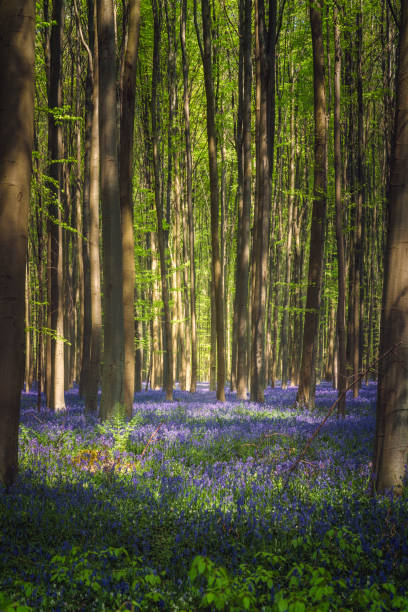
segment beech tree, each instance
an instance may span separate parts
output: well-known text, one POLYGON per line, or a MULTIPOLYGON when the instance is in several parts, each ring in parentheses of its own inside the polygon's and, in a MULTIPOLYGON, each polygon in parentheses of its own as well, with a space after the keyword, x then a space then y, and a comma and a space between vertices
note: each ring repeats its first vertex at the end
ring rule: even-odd
POLYGON ((50 40, 50 65, 48 89, 49 120, 48 125, 48 138, 50 190, 51 200, 49 210, 48 235, 48 326, 52 336, 48 335, 47 345, 50 352, 47 359, 48 368, 47 391, 47 406, 53 410, 65 410, 64 387, 65 372, 64 353, 64 318, 63 285, 62 216, 61 212, 62 190, 62 166, 63 150, 62 127, 58 116, 62 103, 62 50, 64 26, 64 5, 63 0, 53 0, 52 21, 50 40))
POLYGON ((343 210, 341 198, 341 172, 342 168, 341 159, 341 60, 340 34, 338 9, 335 4, 333 8, 334 24, 334 38, 335 52, 334 75, 334 159, 335 181, 335 217, 338 265, 338 291, 337 314, 338 360, 338 391, 341 398, 339 402, 339 413, 345 415, 345 391, 347 384, 346 361, 345 309, 346 305, 345 278, 345 263, 343 221, 343 210))
POLYGON ((380 356, 392 350, 380 363, 378 384, 376 437, 373 466, 375 477, 374 488, 380 494, 392 488, 396 494, 401 493, 408 459, 408 380, 407 376, 408 360, 408 257, 407 253, 408 229, 408 34, 408 2, 401 2, 401 10, 399 52, 396 82, 396 107, 388 199, 388 227, 385 257, 380 350, 380 356))
POLYGON ((189 79, 189 69, 186 46, 187 1, 188 0, 182 0, 181 4, 180 25, 180 37, 182 60, 183 84, 183 108, 185 143, 186 173, 186 191, 188 226, 188 249, 189 261, 190 301, 191 321, 190 325, 191 331, 191 378, 190 391, 195 393, 197 382, 197 333, 196 310, 196 282, 195 261, 194 238, 193 198, 192 189, 192 160, 191 141, 190 118, 189 79))
POLYGON ((166 245, 163 208, 163 197, 160 177, 161 173, 158 122, 158 94, 157 90, 160 78, 160 31, 162 15, 161 0, 152 0, 154 20, 154 44, 153 59, 152 82, 152 130, 155 202, 157 218, 157 238, 160 262, 160 271, 164 318, 164 329, 165 351, 166 352, 164 386, 166 393, 166 400, 171 401, 173 397, 173 355, 171 321, 170 315, 169 296, 167 273, 166 252, 166 245))
POLYGON ((124 340, 122 250, 120 211, 119 172, 118 163, 116 105, 116 63, 113 0, 97 0, 97 16, 99 59, 99 118, 102 220, 104 296, 104 346, 102 380, 102 390, 100 412, 102 419, 107 419, 118 411, 123 411, 124 376, 124 340))
POLYGON ((201 47, 204 75, 206 98, 206 114, 210 183, 211 221, 211 242, 212 278, 214 290, 217 354, 217 388, 216 395, 218 400, 225 401, 225 382, 226 378, 225 367, 224 313, 223 293, 219 236, 219 194, 218 179, 217 146, 215 119, 214 88, 212 68, 211 23, 210 0, 202 0, 202 23, 203 41, 201 47))
MULTIPOLYGON (((99 218, 100 182, 100 149, 99 126, 99 68, 98 38, 96 34, 96 5, 94 0, 89 0, 88 7, 88 28, 90 51, 89 64, 90 78, 88 119, 90 124, 88 129, 89 149, 89 185, 84 204, 86 208, 84 216, 87 220, 88 237, 89 277, 89 291, 88 295, 90 316, 89 358, 85 395, 87 412, 97 412, 97 404, 98 388, 100 380, 100 363, 102 351, 102 315, 101 290, 100 250, 99 246, 100 224, 99 218)), ((83 360, 87 358, 87 354, 83 354, 83 360)))
POLYGON ((24 294, 31 171, 31 156, 33 141, 34 91, 34 33, 35 21, 33 0, 11 0, 0 3, 0 205, 0 381, 2 391, 0 401, 0 481, 8 488, 15 480, 18 468, 18 433, 20 410, 20 396, 22 387, 24 367, 24 315, 25 305, 24 294))
POLYGON ((247 399, 248 363, 248 344, 247 340, 248 312, 248 295, 250 236, 251 180, 252 176, 251 167, 251 100, 252 80, 251 47, 252 0, 240 0, 239 8, 240 24, 240 67, 238 100, 239 108, 238 112, 237 143, 238 176, 239 182, 236 276, 235 311, 235 338, 236 348, 232 350, 236 355, 236 363, 233 374, 236 378, 237 397, 241 399, 247 399))
POLYGON ((128 18, 127 37, 121 85, 120 159, 120 193, 121 215, 123 262, 123 288, 124 332, 125 341, 124 350, 124 402, 127 415, 131 418, 135 386, 135 321, 134 298, 135 271, 134 252, 133 209, 132 183, 134 127, 135 107, 135 88, 140 18, 140 0, 130 0, 128 7, 128 18))
MULTIPOLYGON (((267 269, 270 239, 271 195, 271 167, 273 155, 273 121, 271 125, 271 84, 274 96, 274 87, 270 82, 274 82, 274 63, 269 56, 268 51, 272 52, 273 59, 276 33, 276 0, 271 0, 269 32, 266 26, 265 4, 263 0, 255 0, 255 38, 256 72, 256 182, 253 229, 253 245, 251 265, 252 278, 251 305, 251 332, 252 336, 251 351, 251 366, 250 395, 252 400, 264 402, 265 372, 265 335, 264 330, 267 289, 267 269)), ((274 113, 274 103, 272 107, 274 113)))
POLYGON ((314 408, 315 390, 315 374, 321 290, 326 216, 326 185, 327 181, 326 156, 327 125, 326 118, 326 99, 324 69, 324 55, 322 25, 322 3, 311 1, 309 6, 312 37, 313 53, 314 114, 315 128, 314 158, 314 180, 309 263, 306 309, 304 324, 301 368, 297 400, 298 404, 314 408))

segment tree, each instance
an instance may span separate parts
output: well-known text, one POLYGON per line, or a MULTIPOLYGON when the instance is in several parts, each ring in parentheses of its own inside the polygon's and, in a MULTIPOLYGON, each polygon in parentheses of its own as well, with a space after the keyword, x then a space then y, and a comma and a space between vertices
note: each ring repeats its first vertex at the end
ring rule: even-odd
POLYGON ((341 172, 342 168, 341 157, 341 63, 340 30, 338 20, 338 8, 334 4, 333 9, 335 58, 334 69, 334 159, 335 181, 335 216, 338 270, 338 292, 337 315, 338 359, 338 373, 339 413, 345 414, 345 390, 347 385, 346 364, 345 304, 346 300, 345 285, 345 260, 343 226, 343 214, 341 196, 341 172))
POLYGON ((218 400, 225 401, 225 368, 224 313, 222 277, 219 237, 219 199, 217 153, 214 94, 211 40, 211 16, 209 0, 202 0, 202 23, 203 41, 200 45, 203 65, 206 97, 206 115, 210 185, 211 231, 212 276, 214 288, 217 352, 217 388, 216 395, 218 400))
POLYGON ((123 298, 122 249, 121 233, 116 111, 116 63, 114 17, 112 0, 97 0, 97 17, 99 60, 99 116, 102 224, 104 296, 104 347, 100 414, 102 419, 110 418, 115 412, 123 410, 124 374, 124 343, 123 298))
POLYGON ((121 215, 123 262, 123 288, 124 332, 125 341, 124 350, 124 404, 127 415, 131 417, 133 404, 135 381, 135 332, 134 291, 135 277, 132 186, 135 101, 136 72, 140 19, 140 0, 130 0, 128 4, 128 19, 127 38, 121 86, 120 158, 120 193, 121 215))
POLYGON ((380 494, 391 488, 397 494, 401 493, 408 459, 408 380, 407 376, 408 360, 408 261, 407 252, 408 230, 408 69, 408 2, 401 2, 399 53, 396 81, 396 108, 390 172, 390 181, 387 201, 388 209, 388 226, 385 257, 380 349, 381 356, 394 347, 393 351, 381 361, 379 370, 376 435, 373 468, 375 476, 374 488, 380 494))
POLYGON ((88 295, 90 315, 89 363, 87 369, 88 379, 86 383, 86 411, 91 412, 97 412, 97 405, 98 389, 100 378, 100 364, 102 348, 102 315, 101 292, 100 252, 99 243, 100 228, 99 213, 100 187, 100 149, 99 126, 99 74, 98 65, 99 61, 98 40, 96 33, 96 6, 94 0, 89 0, 88 7, 88 28, 90 49, 89 58, 89 65, 91 81, 91 93, 89 103, 90 137, 89 150, 89 190, 88 201, 83 203, 87 208, 86 212, 88 229, 89 255, 89 291, 88 295))
POLYGON ((186 172, 186 192, 188 223, 188 251, 190 263, 189 270, 190 283, 191 335, 191 381, 190 390, 193 394, 196 390, 197 380, 197 334, 196 311, 196 282, 194 244, 194 225, 193 208, 192 185, 192 158, 191 143, 190 120, 189 76, 189 68, 186 47, 187 0, 181 0, 180 28, 180 38, 182 58, 183 86, 183 108, 185 140, 186 172))
MULTIPOLYGON (((270 79, 274 79, 274 74, 271 74, 271 63, 268 54, 268 31, 266 27, 265 9, 264 0, 256 0, 255 5, 256 102, 256 182, 254 214, 252 263, 251 324, 252 339, 251 352, 251 369, 250 392, 251 400, 264 402, 265 379, 264 373, 265 355, 264 351, 265 341, 264 326, 265 320, 267 267, 269 252, 269 238, 271 205, 271 163, 272 159, 269 122, 270 114, 270 79)), ((272 18, 270 26, 273 33, 273 46, 275 42, 274 18, 272 18)), ((272 0, 271 4, 276 7, 276 0, 272 0)), ((275 10, 272 15, 277 15, 275 10)))
POLYGON ((310 19, 312 36, 313 54, 314 115, 315 127, 314 156, 314 179, 312 217, 310 235, 310 249, 307 293, 303 335, 302 356, 299 385, 296 401, 303 406, 314 407, 316 354, 319 325, 319 317, 321 290, 326 216, 326 154, 327 127, 326 116, 326 101, 324 67, 324 54, 322 30, 322 1, 315 2, 310 0, 310 19))
POLYGON ((152 128, 153 150, 153 160, 155 183, 155 202, 157 218, 157 239, 159 251, 161 283, 164 317, 164 335, 166 356, 165 365, 164 387, 166 392, 166 397, 167 401, 171 401, 173 397, 173 357, 172 336, 168 286, 166 256, 166 244, 163 209, 163 201, 160 176, 161 175, 159 142, 158 91, 157 93, 160 75, 160 38, 161 16, 161 0, 152 0, 153 13, 154 19, 154 43, 153 60, 152 83, 152 128))
POLYGON ((18 432, 20 409, 20 397, 24 367, 24 292, 31 171, 31 156, 33 139, 34 91, 34 2, 30 0, 10 0, 0 3, 0 227, 0 379, 2 392, 0 402, 0 481, 8 488, 16 478, 18 466, 18 432))
POLYGON ((65 370, 64 349, 64 314, 63 291, 63 260, 61 199, 62 191, 62 166, 60 161, 63 157, 63 144, 61 123, 58 119, 59 110, 62 106, 62 44, 64 28, 64 5, 63 0, 55 0, 53 4, 51 33, 50 38, 50 65, 48 89, 48 104, 49 110, 48 133, 48 139, 50 190, 51 199, 49 209, 48 236, 48 251, 49 325, 52 335, 48 345, 52 352, 48 355, 50 380, 47 381, 47 406, 53 410, 65 410, 64 387, 65 370))
POLYGON ((250 231, 251 189, 251 97, 252 81, 251 44, 252 0, 240 0, 240 56, 242 74, 239 85, 239 103, 240 107, 238 120, 240 123, 238 131, 238 175, 242 179, 241 192, 239 198, 237 247, 236 280, 236 374, 237 397, 242 400, 247 398, 247 385, 248 345, 247 339, 248 309, 248 295, 250 231))

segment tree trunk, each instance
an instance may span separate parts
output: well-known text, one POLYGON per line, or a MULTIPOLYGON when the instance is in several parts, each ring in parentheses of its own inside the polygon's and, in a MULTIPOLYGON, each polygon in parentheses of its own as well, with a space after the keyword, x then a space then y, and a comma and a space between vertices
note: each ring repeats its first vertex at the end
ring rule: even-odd
POLYGON ((160 328, 157 304, 160 302, 160 295, 157 278, 158 278, 157 251, 157 237, 155 232, 151 232, 151 270, 153 282, 153 287, 151 292, 153 305, 153 316, 151 322, 151 350, 150 373, 150 385, 152 389, 159 389, 162 381, 162 355, 160 349, 160 328))
POLYGON ((30 197, 31 157, 33 138, 34 92, 34 29, 35 25, 34 4, 33 0, 10 0, 0 3, 0 81, 3 85, 0 89, 0 301, 0 382, 1 386, 0 409, 0 482, 8 489, 16 479, 18 468, 18 432, 20 412, 20 398, 24 365, 24 288, 26 261, 29 201, 30 197))
POLYGON ((240 17, 242 65, 243 76, 242 81, 242 142, 237 142, 242 152, 242 210, 240 215, 237 260, 236 290, 237 298, 236 302, 237 310, 237 376, 237 399, 247 399, 247 376, 248 348, 247 341, 249 262, 250 236, 251 186, 251 99, 252 77, 251 50, 251 28, 252 0, 240 0, 240 17))
POLYGON ((264 371, 265 355, 265 335, 264 331, 265 325, 267 264, 269 255, 269 236, 271 207, 270 154, 268 120, 268 108, 270 112, 270 102, 268 102, 269 88, 269 79, 274 77, 270 73, 271 66, 267 54, 267 32, 265 22, 265 13, 264 0, 256 0, 255 5, 256 102, 256 189, 254 215, 252 265, 251 327, 252 335, 250 396, 251 400, 263 402, 265 381, 264 371))
POLYGON ((210 309, 210 372, 209 387, 210 391, 216 391, 217 371, 217 332, 216 327, 215 296, 214 283, 212 277, 209 281, 210 309))
POLYGON ((160 77, 160 43, 161 11, 160 0, 152 0, 153 13, 154 19, 154 39, 152 85, 152 129, 153 151, 153 160, 155 184, 155 202, 157 218, 157 236, 160 264, 162 298, 163 302, 164 324, 164 335, 166 355, 165 380, 162 382, 166 392, 166 401, 172 401, 173 397, 173 357, 171 321, 167 273, 166 250, 166 242, 163 209, 163 203, 160 174, 161 170, 160 161, 158 115, 158 95, 157 91, 160 77))
POLYGON ((289 166, 290 183, 288 201, 288 223, 286 249, 285 276, 283 291, 283 308, 281 330, 282 362, 282 370, 281 383, 282 389, 286 389, 287 385, 289 366, 288 368, 289 350, 289 318, 290 296, 291 270, 292 256, 293 214, 295 191, 295 106, 294 83, 294 76, 293 63, 291 62, 290 72, 291 84, 291 92, 292 100, 291 105, 290 128, 290 143, 289 166))
POLYGON ((134 294, 135 276, 132 185, 133 165, 133 153, 136 73, 140 18, 140 0, 129 0, 129 10, 127 38, 121 87, 121 95, 122 101, 120 131, 120 193, 123 263, 123 294, 124 328, 125 343, 124 348, 124 405, 127 416, 131 418, 135 386, 135 329, 134 294))
POLYGON ((191 379, 190 390, 193 394, 196 390, 197 380, 197 334, 196 311, 196 289, 194 249, 194 227, 193 210, 192 187, 192 157, 191 146, 190 123, 189 86, 188 80, 189 76, 188 63, 186 51, 186 30, 187 8, 187 0, 182 0, 181 4, 180 27, 180 36, 182 56, 183 82, 183 108, 185 128, 186 164, 186 193, 188 217, 188 230, 189 238, 188 245, 190 265, 189 267, 190 275, 190 298, 191 320, 190 326, 191 332, 191 379))
POLYGON ((25 362, 24 375, 25 391, 28 393, 30 390, 30 365, 31 361, 30 356, 31 351, 30 348, 31 345, 30 330, 30 278, 29 265, 27 260, 25 275, 25 339, 25 362))
POLYGON ((99 239, 100 235, 99 205, 100 197, 100 147, 99 124, 99 62, 98 39, 96 32, 96 7, 93 0, 89 0, 88 9, 88 15, 89 41, 93 50, 93 82, 92 87, 90 161, 89 223, 89 254, 90 276, 90 305, 91 317, 90 350, 87 388, 86 393, 86 411, 91 412, 97 412, 97 406, 98 390, 101 373, 102 330, 101 276, 99 239))
MULTIPOLYGON (((75 379, 79 384, 80 380, 80 373, 82 369, 82 350, 84 330, 84 283, 83 236, 82 193, 82 180, 81 176, 82 160, 82 136, 81 123, 79 120, 76 125, 76 150, 77 158, 75 182, 75 196, 76 218, 78 233, 75 238, 76 246, 77 268, 77 289, 75 306, 78 310, 77 343, 77 359, 75 371, 75 379)), ((81 109, 81 72, 80 55, 78 52, 76 78, 76 113, 79 118, 81 109)))
MULTIPOLYGON (((60 200, 61 196, 61 165, 58 161, 63 157, 62 127, 58 124, 54 115, 50 112, 48 124, 48 147, 50 167, 49 167, 51 202, 49 207, 50 213, 50 219, 48 223, 49 243, 49 291, 50 327, 52 331, 51 346, 51 353, 46 357, 51 358, 50 369, 50 378, 47 399, 47 407, 56 411, 65 409, 64 388, 64 373, 65 369, 64 356, 63 262, 62 251, 62 234, 60 200)), ((62 42, 64 27, 64 13, 63 0, 54 0, 52 16, 53 24, 51 29, 50 44, 50 76, 48 90, 48 108, 56 112, 62 105, 62 42)))
POLYGON ((318 339, 320 302, 323 261, 326 214, 326 142, 327 138, 326 101, 324 73, 324 53, 322 31, 322 2, 310 2, 310 18, 312 35, 313 55, 315 139, 314 152, 315 159, 314 170, 314 183, 309 262, 308 282, 303 336, 302 357, 299 385, 296 401, 299 405, 313 408, 315 399, 315 380, 316 352, 318 339))
POLYGON ((378 389, 376 434, 373 472, 377 476, 374 484, 376 492, 381 493, 393 488, 394 493, 401 494, 408 456, 408 380, 407 376, 408 360, 408 262, 406 245, 408 241, 408 48, 408 3, 402 2, 400 30, 399 55, 396 84, 396 109, 388 201, 388 230, 385 261, 380 350, 380 355, 396 347, 380 364, 378 389))
POLYGON ((361 355, 362 351, 361 342, 362 305, 361 300, 362 290, 361 286, 363 279, 362 275, 363 259, 363 239, 362 235, 364 190, 363 153, 364 144, 363 139, 363 101, 362 78, 362 14, 360 5, 357 15, 357 98, 358 123, 357 158, 357 197, 355 213, 354 248, 354 268, 352 294, 352 341, 351 345, 352 351, 352 357, 353 377, 356 381, 353 387, 353 397, 358 397, 360 384, 358 377, 361 367, 361 355))
POLYGON ((118 412, 123 412, 124 372, 124 350, 122 253, 117 137, 116 104, 116 62, 113 7, 112 0, 97 0, 97 12, 99 63, 99 120, 102 221, 104 293, 104 347, 100 414, 103 421, 118 412))
POLYGON ((219 401, 225 401, 225 382, 226 378, 225 365, 224 316, 222 273, 222 264, 220 254, 219 227, 219 200, 217 154, 214 95, 212 65, 211 32, 211 16, 209 0, 202 0, 202 21, 203 39, 202 56, 206 96, 206 108, 208 149, 210 184, 211 222, 212 275, 214 286, 216 331, 217 339, 217 387, 216 396, 219 401))
POLYGON ((335 58, 334 71, 334 159, 335 181, 335 205, 338 275, 337 331, 338 345, 338 394, 340 398, 338 409, 340 415, 345 416, 345 398, 344 393, 347 383, 345 310, 346 302, 344 241, 343 228, 343 215, 341 195, 341 176, 342 172, 341 149, 341 59, 339 19, 337 6, 333 5, 335 58))

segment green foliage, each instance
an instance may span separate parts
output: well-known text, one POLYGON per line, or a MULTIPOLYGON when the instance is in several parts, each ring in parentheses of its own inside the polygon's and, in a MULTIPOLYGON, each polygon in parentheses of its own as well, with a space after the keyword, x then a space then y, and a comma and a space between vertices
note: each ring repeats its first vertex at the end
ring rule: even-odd
POLYGON ((129 450, 130 440, 130 434, 144 421, 140 414, 136 414, 132 419, 128 420, 125 417, 123 409, 118 408, 114 413, 110 419, 98 425, 96 434, 112 436, 114 441, 112 450, 122 452, 129 450))
POLYGON ((201 608, 215 607, 217 611, 227 609, 232 612, 242 610, 255 610, 256 600, 254 595, 245 584, 238 580, 231 579, 225 568, 216 566, 210 559, 198 555, 193 561, 189 574, 190 580, 194 583, 198 578, 202 577, 206 583, 205 593, 202 597, 200 605, 201 608))
POLYGON ((73 546, 67 554, 58 554, 53 556, 50 562, 50 573, 51 583, 57 587, 69 585, 69 592, 80 602, 81 609, 85 609, 87 602, 91 603, 97 598, 100 606, 108 606, 104 609, 116 609, 120 604, 120 597, 115 597, 108 586, 123 582, 129 586, 131 592, 138 593, 138 600, 129 602, 138 610, 148 610, 164 600, 161 592, 162 582, 162 577, 152 569, 144 566, 143 560, 139 557, 131 556, 124 547, 110 547, 99 550, 85 550, 78 546, 73 546))
POLYGON ((0 608, 1 612, 29 612, 33 609, 27 606, 23 605, 16 602, 10 597, 4 593, 0 592, 0 608))
MULTIPOLYGON (((39 108, 38 110, 52 116, 56 124, 57 125, 61 125, 65 122, 76 122, 78 121, 83 122, 83 118, 72 114, 72 109, 70 105, 64 105, 61 107, 49 108, 47 107, 43 108, 39 108)), ((74 158, 73 161, 77 161, 74 158)))
MULTIPOLYGON (((343 579, 336 579, 326 567, 316 566, 309 563, 295 563, 283 574, 283 569, 289 565, 287 557, 266 552, 256 554, 258 562, 256 567, 241 564, 239 575, 231 576, 224 567, 219 567, 206 557, 198 556, 193 560, 189 573, 191 583, 204 587, 204 593, 201 599, 200 608, 237 611, 246 610, 269 610, 273 612, 328 612, 332 610, 408 610, 408 597, 397 595, 395 586, 391 583, 376 584, 352 589, 343 579), (278 588, 284 582, 285 588, 278 588)), ((349 545, 340 532, 339 538, 343 552, 347 552, 349 545)), ((301 543, 295 539, 292 543, 297 548, 301 543)), ((351 545, 353 557, 356 551, 355 546, 351 545)), ((339 530, 346 532, 348 536, 352 534, 346 530, 339 530)))

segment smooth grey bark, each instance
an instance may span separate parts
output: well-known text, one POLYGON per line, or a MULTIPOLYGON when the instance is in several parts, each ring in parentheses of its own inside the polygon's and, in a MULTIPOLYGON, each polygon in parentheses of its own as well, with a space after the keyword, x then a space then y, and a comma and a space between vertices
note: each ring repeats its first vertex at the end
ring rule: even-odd
POLYGON ((247 327, 248 315, 250 231, 251 192, 252 171, 251 166, 251 101, 252 79, 251 48, 252 37, 251 28, 252 0, 240 0, 240 16, 242 67, 242 142, 237 142, 241 150, 242 160, 242 201, 239 219, 239 235, 237 241, 236 305, 237 309, 236 356, 236 375, 237 399, 247 399, 248 361, 247 327))
POLYGON ((163 303, 165 354, 165 374, 163 384, 166 394, 166 401, 173 401, 173 356, 171 319, 169 301, 166 254, 166 240, 164 222, 162 189, 161 188, 161 170, 160 161, 158 115, 158 88, 160 76, 160 54, 161 0, 152 0, 154 24, 154 39, 152 85, 152 129, 153 151, 154 183, 155 204, 157 217, 157 236, 160 264, 161 290, 163 303))
POLYGON ((96 34, 96 6, 94 0, 88 0, 88 45, 85 40, 80 23, 80 18, 75 0, 74 4, 80 36, 88 55, 88 72, 86 82, 86 96, 85 100, 86 110, 85 135, 83 210, 83 229, 86 240, 83 245, 84 277, 84 326, 80 391, 85 397, 85 407, 87 412, 96 412, 100 374, 100 368, 102 344, 102 321, 100 255, 99 242, 100 229, 99 216, 100 185, 99 126, 99 81, 98 58, 98 40, 96 34))
POLYGON ((385 258, 380 347, 380 356, 395 347, 394 351, 380 362, 378 387, 376 435, 373 468, 375 479, 374 487, 376 492, 382 493, 390 489, 399 495, 402 491, 408 456, 408 259, 407 254, 408 232, 408 41, 408 2, 402 2, 400 29, 399 54, 396 83, 396 105, 394 133, 391 155, 390 180, 387 202, 388 208, 388 229, 385 258))
POLYGON ((347 385, 346 356, 346 338, 345 315, 346 298, 345 275, 345 263, 342 202, 341 197, 341 178, 342 172, 341 149, 341 60, 340 34, 338 9, 335 4, 333 8, 335 56, 334 61, 334 159, 335 181, 335 205, 338 276, 337 328, 338 348, 338 393, 340 398, 338 410, 341 415, 345 416, 345 396, 344 392, 347 385))
POLYGON ((0 3, 0 81, 3 85, 0 89, 0 339, 0 382, 1 386, 0 405, 0 482, 8 489, 16 479, 18 468, 18 433, 20 410, 20 398, 24 365, 24 293, 31 172, 31 158, 33 138, 34 96, 34 31, 35 25, 34 2, 30 0, 10 0, 0 3))
POLYGON ((352 363, 353 377, 356 381, 353 387, 353 397, 358 397, 360 383, 358 379, 362 363, 362 304, 363 262, 363 216, 364 194, 364 170, 363 166, 364 148, 364 110, 363 106, 362 43, 363 32, 362 27, 362 12, 361 3, 356 16, 357 42, 356 48, 357 58, 357 162, 356 185, 357 189, 355 215, 354 246, 354 272, 352 282, 352 341, 351 345, 352 353, 352 363))
POLYGON ((282 370, 281 381, 282 389, 286 389, 289 369, 289 321, 290 291, 292 260, 293 217, 295 193, 295 150, 296 146, 295 135, 295 115, 294 74, 293 61, 291 61, 290 69, 291 89, 291 94, 292 98, 291 105, 290 129, 289 178, 288 213, 288 218, 286 246, 285 274, 283 292, 283 310, 281 328, 281 336, 282 370))
POLYGON ((47 387, 47 407, 57 411, 65 409, 64 386, 65 373, 64 340, 63 268, 61 198, 62 168, 60 161, 63 156, 62 126, 58 124, 54 113, 62 106, 62 48, 64 29, 64 5, 63 0, 55 0, 53 4, 50 40, 50 67, 48 87, 48 106, 50 110, 48 121, 48 145, 50 186, 51 200, 49 206, 50 218, 48 224, 48 239, 49 259, 48 263, 49 311, 50 328, 53 334, 50 340, 50 352, 46 357, 50 359, 49 370, 50 379, 47 387))
POLYGON ((124 348, 124 403, 127 416, 131 418, 135 386, 135 319, 134 296, 135 274, 133 216, 132 177, 133 169, 133 151, 135 108, 136 78, 140 20, 140 0, 130 0, 128 4, 128 19, 127 36, 121 87, 120 157, 120 193, 123 263, 123 298, 125 343, 124 348))
MULTIPOLYGON (((250 396, 253 401, 264 401, 265 374, 264 370, 265 358, 265 319, 267 292, 267 266, 269 257, 271 198, 271 180, 270 167, 272 160, 269 122, 271 109, 270 104, 270 79, 274 79, 274 74, 271 74, 271 63, 268 54, 268 33, 266 25, 264 0, 255 0, 255 46, 256 68, 256 185, 254 211, 253 244, 251 267, 252 276, 251 289, 251 333, 252 331, 250 396)), ((275 35, 273 35, 273 47, 275 44, 275 35)), ((275 0, 271 3, 276 6, 275 0)))
POLYGON ((186 168, 186 193, 188 220, 188 249, 190 264, 189 268, 190 284, 190 305, 191 321, 190 325, 191 333, 191 377, 190 390, 193 394, 196 390, 197 380, 197 334, 196 311, 196 289, 195 266, 194 239, 193 201, 192 182, 192 174, 193 170, 192 161, 190 121, 189 69, 186 48, 187 0, 182 0, 181 4, 180 27, 180 37, 182 57, 183 85, 183 105, 185 142, 186 168))
POLYGON ((201 0, 202 12, 202 29, 203 35, 202 56, 206 96, 206 114, 208 149, 210 182, 211 226, 212 275, 214 286, 216 335, 217 339, 217 385, 216 396, 219 401, 225 401, 225 382, 226 378, 225 367, 224 311, 222 277, 222 265, 220 251, 219 228, 219 196, 216 131, 215 118, 214 87, 212 69, 211 20, 210 0, 201 0))
POLYGON ((97 18, 99 65, 99 124, 102 222, 104 297, 104 345, 100 415, 103 421, 118 412, 123 413, 124 371, 124 344, 122 251, 117 133, 116 102, 116 59, 113 0, 97 0, 97 18))
POLYGON ((299 385, 296 401, 300 405, 313 408, 315 397, 315 378, 316 356, 318 338, 321 289, 326 217, 326 199, 327 165, 326 161, 327 151, 326 143, 327 137, 326 102, 324 67, 324 54, 322 30, 322 0, 315 2, 311 0, 309 4, 313 52, 314 113, 315 131, 314 154, 314 180, 312 218, 311 225, 308 282, 302 346, 302 356, 299 385))
POLYGON ((88 21, 89 41, 93 54, 93 68, 91 110, 91 117, 89 182, 89 226, 88 230, 89 244, 90 301, 90 316, 91 320, 88 377, 85 396, 86 402, 86 411, 91 412, 97 412, 97 405, 98 391, 101 373, 102 337, 103 332, 102 327, 101 279, 100 260, 100 249, 99 245, 100 229, 100 152, 99 125, 99 63, 98 40, 96 33, 96 6, 93 0, 89 0, 88 9, 88 21))

